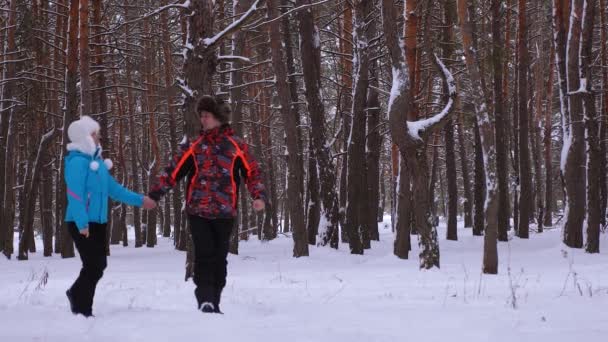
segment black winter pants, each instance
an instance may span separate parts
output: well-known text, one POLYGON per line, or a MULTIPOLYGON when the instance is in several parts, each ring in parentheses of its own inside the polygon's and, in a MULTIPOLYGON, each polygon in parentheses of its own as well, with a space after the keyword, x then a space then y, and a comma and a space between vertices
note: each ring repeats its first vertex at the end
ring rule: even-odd
POLYGON ((193 279, 196 286, 195 293, 199 308, 202 303, 207 302, 213 303, 216 311, 219 312, 219 305, 222 291, 226 284, 227 268, 227 257, 229 246, 229 242, 233 226, 234 219, 208 219, 196 216, 190 216, 190 229, 194 245, 195 259, 194 275, 193 279))
POLYGON ((97 283, 102 277, 107 264, 106 249, 106 224, 89 223, 89 236, 88 238, 80 234, 74 222, 67 222, 68 230, 74 241, 82 262, 82 268, 78 277, 69 290, 73 299, 74 310, 89 317, 92 313, 93 299, 97 283))

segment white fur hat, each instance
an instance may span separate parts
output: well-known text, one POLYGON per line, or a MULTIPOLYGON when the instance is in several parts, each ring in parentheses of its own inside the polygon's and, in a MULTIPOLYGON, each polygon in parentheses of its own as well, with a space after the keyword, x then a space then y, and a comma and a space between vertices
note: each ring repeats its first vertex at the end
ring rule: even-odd
MULTIPOLYGON (((67 146, 67 150, 71 151, 75 150, 93 156, 97 150, 98 147, 93 139, 91 135, 96 132, 99 132, 101 126, 95 120, 88 116, 82 116, 81 118, 71 123, 68 128, 68 137, 70 141, 67 146)), ((90 168, 95 171, 100 167, 97 161, 91 161, 90 168)), ((107 159, 103 162, 109 170, 112 166, 112 160, 107 159)))

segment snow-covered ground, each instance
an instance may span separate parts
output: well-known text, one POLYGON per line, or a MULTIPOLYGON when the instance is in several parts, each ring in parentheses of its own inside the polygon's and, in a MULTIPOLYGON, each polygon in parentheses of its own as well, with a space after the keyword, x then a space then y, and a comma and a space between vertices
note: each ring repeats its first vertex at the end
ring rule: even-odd
MULTIPOLYGON (((43 258, 39 252, 28 261, 0 260, 0 341, 290 341, 349 341, 467 341, 552 341, 608 341, 608 254, 590 255, 562 247, 559 229, 531 235, 531 240, 514 239, 499 246, 500 267, 498 276, 481 275, 483 237, 471 237, 471 229, 459 229, 459 242, 445 241, 445 226, 440 227, 441 270, 422 271, 418 270, 417 245, 412 252, 410 260, 400 260, 392 255, 393 238, 388 222, 381 224, 381 240, 362 256, 349 256, 346 244, 337 251, 313 246, 309 258, 292 259, 292 240, 284 236, 267 244, 254 240, 240 244, 240 256, 229 256, 229 278, 221 306, 226 315, 206 315, 196 311, 192 283, 183 281, 185 254, 174 250, 170 240, 159 238, 159 245, 154 249, 113 246, 108 268, 97 289, 94 308, 95 318, 88 319, 70 314, 65 292, 79 272, 80 259, 43 258), (44 271, 48 272, 48 283, 39 285, 44 271)), ((608 249, 608 236, 603 234, 601 245, 608 249)))

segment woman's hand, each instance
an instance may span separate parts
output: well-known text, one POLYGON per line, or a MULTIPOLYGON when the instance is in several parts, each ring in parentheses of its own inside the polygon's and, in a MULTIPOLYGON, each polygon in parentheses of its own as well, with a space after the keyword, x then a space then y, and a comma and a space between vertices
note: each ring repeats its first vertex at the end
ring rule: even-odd
POLYGON ((88 227, 82 230, 80 230, 80 234, 86 237, 87 239, 89 236, 89 231, 88 227))
POLYGON ((265 202, 263 200, 259 199, 255 200, 254 199, 253 205, 253 209, 257 212, 264 210, 265 206, 265 202))
POLYGON ((147 196, 144 196, 143 204, 143 208, 147 210, 150 210, 155 208, 157 204, 154 200, 147 196))

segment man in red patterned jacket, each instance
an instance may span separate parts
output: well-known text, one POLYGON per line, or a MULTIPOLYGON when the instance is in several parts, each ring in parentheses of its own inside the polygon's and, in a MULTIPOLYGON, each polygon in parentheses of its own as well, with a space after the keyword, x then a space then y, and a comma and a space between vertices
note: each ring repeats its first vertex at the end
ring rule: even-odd
POLYGON ((226 282, 229 240, 235 218, 237 214, 238 188, 242 176, 254 201, 252 206, 257 212, 264 209, 267 197, 257 161, 250 155, 248 145, 239 137, 235 136, 228 122, 227 104, 217 103, 211 96, 204 96, 199 101, 197 107, 203 129, 195 142, 180 145, 180 151, 160 175, 157 183, 149 193, 149 197, 157 201, 177 184, 183 177, 187 176, 186 210, 189 217, 191 233, 194 242, 195 260, 194 281, 196 285, 195 293, 199 309, 204 312, 212 312, 221 313, 219 306, 221 294, 226 282))

